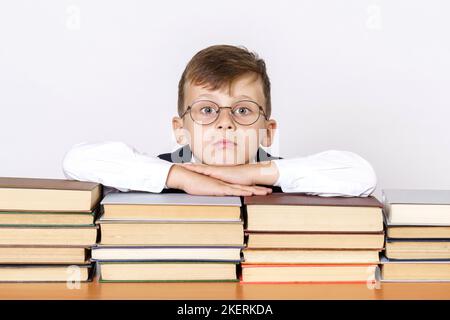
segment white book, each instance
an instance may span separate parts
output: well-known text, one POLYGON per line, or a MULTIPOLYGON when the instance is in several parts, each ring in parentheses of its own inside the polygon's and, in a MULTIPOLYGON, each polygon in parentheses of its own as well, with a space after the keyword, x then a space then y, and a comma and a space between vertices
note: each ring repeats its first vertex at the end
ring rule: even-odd
POLYGON ((240 197, 228 196, 200 196, 181 193, 165 193, 161 194, 142 192, 129 192, 125 193, 113 193, 107 194, 101 202, 103 211, 101 221, 133 220, 138 221, 241 221, 241 202, 240 197))
POLYGON ((200 206, 198 205, 213 206, 241 206, 241 202, 240 197, 232 196, 206 196, 192 195, 181 193, 161 193, 135 192, 122 192, 120 193, 110 193, 105 196, 101 202, 102 205, 107 204, 137 204, 146 205, 144 204, 153 205, 182 205, 186 206, 191 205, 200 206))
POLYGON ((386 222, 388 226, 409 226, 413 225, 418 226, 446 226, 450 225, 450 190, 431 190, 409 189, 384 189, 382 197, 384 207, 384 211, 386 218, 386 222))

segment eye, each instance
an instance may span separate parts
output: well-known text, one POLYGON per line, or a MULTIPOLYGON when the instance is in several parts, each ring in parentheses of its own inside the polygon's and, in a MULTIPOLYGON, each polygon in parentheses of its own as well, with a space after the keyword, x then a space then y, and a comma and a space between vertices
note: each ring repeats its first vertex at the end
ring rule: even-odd
POLYGON ((216 111, 213 107, 209 106, 205 106, 200 109, 200 112, 206 115, 210 115, 215 113, 216 111))
POLYGON ((241 106, 239 107, 237 107, 234 111, 235 114, 239 116, 244 116, 248 115, 252 112, 249 108, 241 106))

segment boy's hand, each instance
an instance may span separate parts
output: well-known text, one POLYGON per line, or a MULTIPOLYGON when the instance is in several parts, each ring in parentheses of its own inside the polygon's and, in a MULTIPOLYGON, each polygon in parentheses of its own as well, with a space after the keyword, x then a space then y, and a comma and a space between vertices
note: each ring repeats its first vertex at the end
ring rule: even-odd
POLYGON ((228 183, 218 179, 189 170, 179 165, 173 165, 170 169, 166 184, 170 188, 175 188, 183 190, 187 193, 194 195, 205 195, 226 196, 224 195, 237 196, 266 195, 273 191, 269 188, 257 186, 239 185, 241 184, 228 183))
POLYGON ((279 173, 275 164, 270 161, 258 162, 260 163, 231 166, 218 166, 201 164, 185 163, 180 165, 194 172, 195 172, 230 183, 250 186, 255 184, 270 185, 274 185, 278 178, 279 173))

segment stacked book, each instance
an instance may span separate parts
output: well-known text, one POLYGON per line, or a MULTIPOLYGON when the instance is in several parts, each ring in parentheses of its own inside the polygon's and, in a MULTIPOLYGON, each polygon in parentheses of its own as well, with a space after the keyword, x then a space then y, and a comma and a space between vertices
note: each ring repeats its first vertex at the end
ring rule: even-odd
POLYGON ((90 253, 90 247, 96 243, 97 233, 97 228, 94 223, 96 211, 101 198, 101 185, 95 183, 53 179, 9 178, 0 178, 0 281, 8 282, 47 281, 86 281, 90 279, 91 272, 90 253))
POLYGON ((360 198, 346 197, 324 197, 295 194, 276 193, 266 196, 244 197, 247 219, 246 232, 247 244, 243 252, 243 257, 241 281, 245 283, 272 282, 280 283, 287 282, 375 282, 379 261, 379 253, 383 247, 384 241, 382 204, 373 197, 360 198))
POLYGON ((382 275, 383 281, 390 282, 401 281, 423 282, 430 281, 450 281, 450 190, 415 190, 389 189, 383 191, 383 197, 387 234, 385 255, 382 259, 382 275))
POLYGON ((243 246, 243 222, 241 218, 241 202, 239 197, 194 196, 181 193, 170 193, 156 194, 141 192, 130 192, 126 193, 109 193, 102 201, 102 215, 97 222, 100 226, 101 238, 99 245, 93 248, 92 258, 98 262, 101 282, 136 282, 205 281, 237 281, 237 265, 240 261, 240 253, 243 246))

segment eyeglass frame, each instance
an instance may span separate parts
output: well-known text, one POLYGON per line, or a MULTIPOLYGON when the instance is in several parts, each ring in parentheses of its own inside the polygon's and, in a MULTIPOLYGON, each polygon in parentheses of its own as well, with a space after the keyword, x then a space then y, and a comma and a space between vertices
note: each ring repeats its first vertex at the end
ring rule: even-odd
POLYGON ((185 116, 188 111, 189 113, 191 118, 193 122, 194 122, 201 125, 207 125, 211 124, 215 122, 219 119, 220 115, 221 109, 228 109, 232 110, 233 106, 241 102, 249 102, 253 103, 258 106, 259 110, 258 116, 255 121, 249 124, 242 124, 234 119, 233 116, 231 117, 233 121, 243 126, 248 126, 252 125, 258 121, 262 112, 263 115, 265 120, 267 121, 269 120, 262 106, 260 105, 256 102, 252 100, 247 99, 245 100, 240 100, 236 102, 231 106, 221 106, 217 103, 211 100, 205 99, 201 99, 195 101, 190 105, 187 106, 185 112, 179 117, 182 118, 185 116), (201 124, 197 122, 193 119, 191 111, 193 109, 191 108, 195 103, 203 101, 211 102, 218 106, 219 109, 217 113, 217 116, 214 121, 211 122, 206 124, 201 124))

